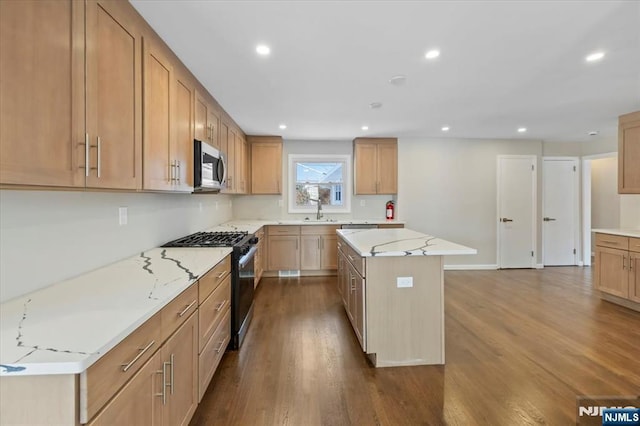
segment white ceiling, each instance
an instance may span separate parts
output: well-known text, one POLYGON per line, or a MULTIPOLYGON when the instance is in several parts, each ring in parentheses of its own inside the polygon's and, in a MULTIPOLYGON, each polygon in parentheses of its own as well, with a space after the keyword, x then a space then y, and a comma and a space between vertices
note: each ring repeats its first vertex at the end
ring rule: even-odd
POLYGON ((445 137, 470 138, 538 139, 556 141, 581 141, 616 137, 618 115, 640 109, 640 1, 256 1, 130 0, 135 7, 247 134, 280 134, 286 139, 351 139, 358 136, 443 137, 442 125, 452 127, 445 137), (584 57, 598 49, 606 52, 603 61, 588 64, 584 57), (271 56, 261 57, 254 51, 259 42, 271 46, 271 56), (408 78, 403 86, 392 86, 387 80, 400 73, 408 78), (430 48, 439 48, 442 56, 431 62, 423 56, 430 48), (368 106, 373 102, 384 103, 377 111, 368 106), (596 138, 586 135, 591 129, 601 132, 596 138), (517 127, 528 127, 527 133, 517 134, 517 127), (283 131, 277 127, 283 122, 289 127, 283 131))

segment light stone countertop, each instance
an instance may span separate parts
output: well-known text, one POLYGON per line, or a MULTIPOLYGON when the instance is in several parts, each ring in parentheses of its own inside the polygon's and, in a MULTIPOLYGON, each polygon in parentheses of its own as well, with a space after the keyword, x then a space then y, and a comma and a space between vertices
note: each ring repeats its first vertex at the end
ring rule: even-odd
MULTIPOLYGON (((154 248, 136 255, 0 304, 0 376, 60 374, 76 374, 85 370, 210 269, 231 252, 231 248, 154 248)), ((212 227, 205 231, 246 231, 252 234, 265 225, 303 225, 387 223, 405 223, 398 221, 355 219, 328 221, 285 220, 244 220, 232 221, 212 227)))
POLYGON ((640 238, 640 229, 592 229, 592 232, 598 233, 602 233, 614 235, 631 237, 640 238))
POLYGON ((76 374, 85 370, 214 266, 231 252, 231 248, 155 248, 126 259, 6 302, 0 305, 0 376, 60 374, 76 374))
POLYGON ((405 228, 391 229, 343 230, 337 231, 354 250, 364 257, 381 256, 422 256, 457 255, 468 255, 477 254, 477 250, 405 228))

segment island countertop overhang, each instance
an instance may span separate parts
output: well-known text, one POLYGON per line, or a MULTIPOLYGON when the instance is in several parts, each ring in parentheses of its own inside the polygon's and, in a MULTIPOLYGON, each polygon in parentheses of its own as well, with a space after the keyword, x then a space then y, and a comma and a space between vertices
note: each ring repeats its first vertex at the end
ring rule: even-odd
POLYGON ((358 253, 363 257, 390 256, 422 256, 467 255, 477 254, 478 250, 406 228, 393 228, 391 229, 356 229, 352 230, 346 229, 336 230, 337 234, 358 253))

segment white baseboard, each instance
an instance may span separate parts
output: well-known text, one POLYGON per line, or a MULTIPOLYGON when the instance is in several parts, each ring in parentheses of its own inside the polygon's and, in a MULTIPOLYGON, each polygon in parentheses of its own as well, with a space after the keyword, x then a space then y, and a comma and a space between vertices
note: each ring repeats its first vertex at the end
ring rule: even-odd
POLYGON ((498 269, 497 264, 479 264, 461 265, 456 264, 452 265, 444 265, 444 270, 494 270, 498 269))
POLYGON ((579 261, 577 266, 582 267, 584 266, 584 262, 583 261, 579 261))
POLYGON ((544 268, 544 264, 536 264, 535 269, 542 269, 544 268))

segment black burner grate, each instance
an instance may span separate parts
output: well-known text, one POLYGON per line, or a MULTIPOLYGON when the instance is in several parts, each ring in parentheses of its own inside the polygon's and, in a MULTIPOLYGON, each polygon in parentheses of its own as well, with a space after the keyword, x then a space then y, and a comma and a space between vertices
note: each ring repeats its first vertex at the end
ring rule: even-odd
POLYGON ((227 231, 229 232, 199 232, 174 240, 162 246, 164 247, 231 247, 242 241, 248 234, 247 232, 227 231))

